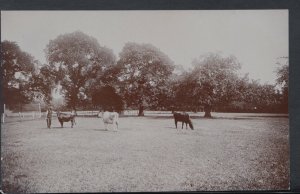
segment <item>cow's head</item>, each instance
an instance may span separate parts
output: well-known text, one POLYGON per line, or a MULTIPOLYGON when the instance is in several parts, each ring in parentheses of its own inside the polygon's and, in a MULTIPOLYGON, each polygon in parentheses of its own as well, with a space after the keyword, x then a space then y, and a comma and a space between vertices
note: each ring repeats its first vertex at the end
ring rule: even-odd
POLYGON ((71 113, 72 115, 77 116, 77 114, 76 110, 72 110, 71 113))

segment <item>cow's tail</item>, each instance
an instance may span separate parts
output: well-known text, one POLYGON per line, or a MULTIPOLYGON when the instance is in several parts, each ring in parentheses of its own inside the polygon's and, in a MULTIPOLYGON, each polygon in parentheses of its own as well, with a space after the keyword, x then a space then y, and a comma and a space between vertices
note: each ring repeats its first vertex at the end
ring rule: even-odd
POLYGON ((193 124, 190 118, 188 118, 188 122, 189 126, 192 130, 194 129, 193 124))

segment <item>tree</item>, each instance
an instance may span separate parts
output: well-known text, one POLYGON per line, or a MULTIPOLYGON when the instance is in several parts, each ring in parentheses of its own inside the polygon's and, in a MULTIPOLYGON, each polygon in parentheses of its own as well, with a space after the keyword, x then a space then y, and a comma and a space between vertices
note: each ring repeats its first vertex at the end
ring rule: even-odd
POLYGON ((283 63, 278 62, 279 67, 278 67, 276 72, 277 74, 277 81, 276 79, 277 84, 281 89, 281 100, 280 98, 281 103, 281 107, 280 107, 282 112, 288 112, 288 94, 289 76, 289 71, 288 58, 286 57, 281 58, 287 60, 283 63))
POLYGON ((109 85, 107 85, 97 90, 94 90, 93 93, 92 98, 92 102, 94 106, 100 106, 102 110, 109 111, 114 111, 121 112, 123 109, 123 102, 121 96, 117 94, 115 89, 111 86, 109 85))
POLYGON ((37 97, 41 99, 47 104, 51 104, 52 98, 52 91, 55 86, 56 82, 56 77, 55 72, 52 71, 50 66, 45 64, 39 69, 39 73, 33 75, 30 82, 30 86, 29 88, 37 97))
POLYGON ((275 86, 270 84, 260 84, 258 80, 251 80, 253 81, 247 83, 246 89, 243 96, 242 101, 251 105, 252 110, 250 111, 261 112, 274 112, 278 103, 278 98, 276 93, 275 86))
POLYGON ((118 82, 119 84, 118 77, 118 76, 120 72, 120 68, 116 65, 115 64, 105 68, 102 73, 98 75, 95 79, 92 79, 88 80, 88 81, 85 88, 86 88, 86 90, 85 92, 92 102, 91 96, 92 97, 94 93, 94 91, 98 91, 102 89, 103 87, 108 85, 113 86, 114 90, 115 90, 119 91, 118 82))
POLYGON ((2 73, 3 77, 2 81, 4 101, 9 107, 13 108, 19 105, 30 102, 32 99, 32 95, 28 89, 31 78, 35 72, 35 66, 37 62, 31 55, 21 50, 17 43, 9 41, 4 41, 1 43, 2 49, 2 73))
POLYGON ((105 68, 115 63, 115 57, 111 49, 100 46, 96 39, 81 32, 77 31, 72 33, 61 35, 55 39, 50 41, 45 50, 48 61, 59 82, 62 87, 62 91, 69 106, 75 109, 79 102, 87 98, 86 89, 91 85, 96 84, 97 77, 101 76, 105 68))
POLYGON ((200 105, 196 99, 193 94, 195 89, 198 85, 195 79, 193 79, 190 75, 192 74, 189 72, 184 72, 180 75, 175 75, 171 85, 172 90, 172 94, 173 100, 171 109, 174 111, 188 111, 197 109, 200 105))
POLYGON ((198 106, 203 105, 205 113, 204 117, 211 117, 212 106, 218 106, 230 103, 232 101, 240 96, 243 90, 243 85, 236 71, 242 68, 240 64, 234 56, 227 57, 223 57, 219 54, 214 54, 212 53, 207 55, 193 61, 194 68, 191 73, 187 76, 183 83, 184 85, 180 88, 185 88, 186 92, 185 93, 189 92, 191 95, 191 99, 194 105, 198 106))
POLYGON ((160 96, 167 87, 166 83, 174 68, 173 62, 169 58, 169 57, 151 44, 147 44, 127 43, 123 48, 120 54, 120 58, 118 62, 119 72, 119 77, 120 89, 127 104, 127 106, 134 106, 138 107, 139 111, 138 115, 143 117, 144 113, 143 112, 145 107, 158 106, 160 96))

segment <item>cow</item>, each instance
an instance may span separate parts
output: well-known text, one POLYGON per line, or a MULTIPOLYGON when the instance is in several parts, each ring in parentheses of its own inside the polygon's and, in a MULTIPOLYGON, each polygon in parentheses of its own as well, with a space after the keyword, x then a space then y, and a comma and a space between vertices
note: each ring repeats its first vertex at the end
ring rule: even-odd
POLYGON ((71 113, 61 113, 59 110, 57 113, 57 116, 62 128, 63 128, 63 123, 65 122, 69 122, 70 120, 71 124, 72 129, 73 127, 73 125, 76 124, 75 119, 76 113, 72 111, 71 113))
MULTIPOLYGON (((102 119, 104 123, 105 129, 106 130, 108 130, 108 124, 112 124, 113 126, 113 130, 116 131, 117 131, 118 127, 118 125, 119 113, 115 112, 111 112, 105 111, 102 115, 102 119)), ((99 111, 98 117, 100 117, 100 113, 99 111)))
POLYGON ((189 116, 190 115, 184 112, 183 113, 173 112, 174 119, 176 128, 177 130, 177 122, 180 121, 182 122, 182 130, 183 128, 184 122, 186 125, 186 130, 187 128, 187 124, 189 124, 189 127, 193 130, 194 128, 191 120, 189 116))

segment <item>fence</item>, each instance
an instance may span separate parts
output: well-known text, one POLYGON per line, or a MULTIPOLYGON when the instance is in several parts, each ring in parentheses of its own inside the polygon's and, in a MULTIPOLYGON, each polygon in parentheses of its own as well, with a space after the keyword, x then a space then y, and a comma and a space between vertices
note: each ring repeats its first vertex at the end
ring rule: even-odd
MULTIPOLYGON (((77 111, 77 116, 97 116, 99 112, 100 111, 77 111)), ((165 114, 163 115, 171 114, 171 112, 169 111, 144 111, 145 116, 155 115, 160 114, 165 114)), ((138 114, 138 110, 126 110, 122 112, 121 115, 128 116, 137 116, 138 114)))
MULTIPOLYGON (((11 122, 22 121, 38 119, 47 117, 46 116, 46 112, 41 112, 40 105, 36 104, 36 108, 30 111, 26 111, 31 109, 25 107, 23 112, 13 112, 7 109, 4 109, 4 114, 2 114, 2 120, 1 118, 2 123, 7 122, 11 122)), ((144 113, 145 116, 172 116, 172 112, 170 111, 153 111, 145 110, 144 113)), ((96 117, 100 111, 96 110, 91 110, 89 111, 77 111, 77 116, 82 117, 96 117)), ((120 114, 123 116, 138 116, 138 110, 125 110, 120 114)), ((200 112, 196 113, 192 112, 186 112, 190 114, 190 116, 195 116, 201 114, 200 112)), ((51 116, 56 117, 56 113, 54 110, 51 116)), ((64 111, 62 112, 66 113, 70 113, 72 112, 64 111)))
MULTIPOLYGON (((38 119, 47 117, 46 116, 46 112, 33 111, 23 112, 12 112, 6 109, 4 114, 2 114, 2 120, 1 118, 2 123, 7 122, 14 122, 30 120, 38 119)), ((274 114, 260 113, 262 114, 254 113, 220 113, 214 112, 213 115, 216 118, 247 118, 252 117, 250 118, 257 117, 288 117, 288 114, 274 114)), ((151 111, 145 110, 144 113, 145 116, 172 116, 172 112, 170 111, 151 111)), ((99 112, 98 110, 93 110, 89 111, 77 111, 77 116, 84 117, 97 117, 97 116, 99 112)), ((121 116, 138 116, 138 110, 126 110, 121 113, 121 116)), ((204 112, 186 112, 191 116, 204 116, 204 112)), ((53 112, 51 116, 56 117, 56 112, 53 112)), ((65 111, 63 112, 67 113, 69 112, 65 111)))
POLYGON ((3 109, 3 113, 1 115, 1 123, 3 123, 11 121, 18 121, 29 120, 38 119, 42 117, 41 107, 39 103, 35 104, 28 104, 22 105, 22 109, 18 110, 20 111, 12 110, 8 109, 4 103, 3 109))
MULTIPOLYGON (((145 116, 172 116, 172 112, 170 111, 151 111, 145 110, 144 113, 145 116)), ((100 111, 77 111, 77 116, 97 116, 99 112, 100 111)), ((121 115, 126 116, 137 116, 139 111, 137 110, 124 110, 121 114, 121 115)), ((191 115, 198 115, 199 113, 190 112, 186 112, 189 113, 191 115)))

